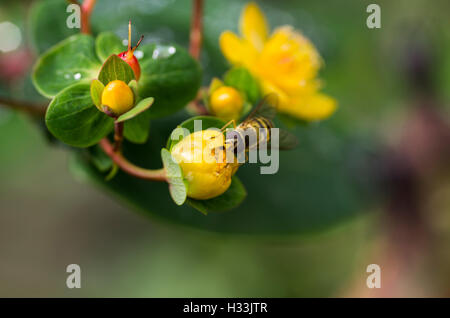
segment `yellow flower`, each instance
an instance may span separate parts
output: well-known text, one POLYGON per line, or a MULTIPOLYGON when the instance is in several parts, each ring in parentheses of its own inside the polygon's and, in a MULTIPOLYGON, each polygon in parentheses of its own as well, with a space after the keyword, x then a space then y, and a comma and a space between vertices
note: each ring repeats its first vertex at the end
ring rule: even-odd
POLYGON ((279 111, 304 120, 320 120, 328 117, 335 111, 337 104, 333 98, 319 92, 321 84, 317 77, 322 61, 320 56, 313 44, 304 36, 289 26, 278 27, 269 35, 268 26, 263 14, 255 3, 249 3, 242 12, 240 20, 240 28, 241 38, 229 31, 223 32, 220 37, 220 46, 224 55, 232 64, 246 67, 260 82, 264 94, 277 93, 279 100, 279 111))

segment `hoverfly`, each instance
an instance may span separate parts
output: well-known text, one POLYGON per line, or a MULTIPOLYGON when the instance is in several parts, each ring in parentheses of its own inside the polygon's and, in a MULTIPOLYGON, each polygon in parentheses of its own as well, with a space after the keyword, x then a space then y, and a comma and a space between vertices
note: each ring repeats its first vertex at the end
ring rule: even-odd
MULTIPOLYGON (((234 153, 235 157, 238 158, 244 154, 247 161, 247 154, 251 151, 256 150, 264 143, 268 144, 272 138, 272 133, 271 129, 275 127, 273 120, 277 114, 278 98, 276 94, 272 93, 267 95, 260 101, 246 118, 238 126, 233 119, 221 128, 222 133, 228 127, 233 124, 234 129, 226 132, 226 136, 223 150, 234 153)), ((298 143, 297 139, 294 135, 287 131, 279 129, 278 150, 287 150, 295 148, 298 143)))

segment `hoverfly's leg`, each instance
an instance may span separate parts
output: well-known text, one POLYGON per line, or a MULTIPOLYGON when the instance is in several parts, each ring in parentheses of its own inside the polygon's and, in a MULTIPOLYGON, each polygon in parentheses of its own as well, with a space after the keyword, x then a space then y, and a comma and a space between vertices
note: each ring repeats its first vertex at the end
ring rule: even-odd
POLYGON ((226 128, 232 123, 235 130, 237 126, 236 125, 236 120, 232 119, 234 120, 231 120, 222 127, 221 130, 222 131, 226 128))

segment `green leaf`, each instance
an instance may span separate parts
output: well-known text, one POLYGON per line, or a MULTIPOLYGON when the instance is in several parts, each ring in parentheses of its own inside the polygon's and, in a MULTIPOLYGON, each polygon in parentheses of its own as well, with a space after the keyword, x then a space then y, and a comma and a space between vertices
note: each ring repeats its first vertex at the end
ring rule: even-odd
POLYGON ((126 50, 126 47, 122 44, 122 40, 118 36, 111 32, 101 32, 97 37, 95 43, 95 49, 97 54, 101 61, 105 61, 111 54, 118 54, 126 50))
POLYGON ((170 153, 167 149, 163 148, 161 151, 161 156, 166 173, 168 180, 169 184, 169 188, 170 194, 172 198, 177 205, 182 205, 186 201, 187 195, 187 188, 183 178, 181 167, 175 162, 170 153))
POLYGON ((53 0, 47 0, 43 1, 33 1, 30 12, 30 27, 27 29, 30 33, 30 37, 33 44, 39 53, 41 53, 47 50, 60 41, 68 37, 79 33, 79 29, 74 28, 72 29, 68 28, 66 22, 70 13, 66 13, 68 5, 67 1, 53 0))
POLYGON ((240 115, 240 118, 244 118, 245 120, 245 117, 249 114, 253 107, 253 106, 250 102, 246 101, 247 102, 244 102, 243 108, 240 115))
POLYGON ((140 99, 138 92, 138 84, 136 80, 133 80, 129 82, 128 85, 131 89, 133 92, 134 96, 134 100, 137 101, 140 99))
POLYGON ((101 108, 102 104, 101 100, 102 98, 102 94, 105 86, 99 80, 95 79, 91 82, 90 91, 92 100, 95 106, 101 111, 103 110, 101 108))
POLYGON ((187 103, 195 98, 201 83, 201 71, 200 66, 197 61, 192 58, 186 50, 179 46, 175 45, 166 46, 154 44, 146 44, 139 49, 143 52, 143 56, 140 61, 141 69, 141 77, 139 81, 139 92, 140 96, 145 97, 151 96, 155 98, 155 103, 152 107, 152 118, 159 117, 168 115, 177 111, 184 107, 187 103))
POLYGON ((118 123, 126 121, 135 117, 141 113, 147 110, 152 105, 154 101, 154 97, 150 97, 140 101, 137 105, 132 108, 132 109, 118 117, 118 118, 115 123, 118 123))
POLYGON ((186 136, 187 132, 191 133, 195 131, 196 125, 196 120, 200 124, 198 129, 204 130, 210 128, 221 128, 225 125, 224 121, 216 117, 210 116, 195 116, 184 121, 175 128, 170 135, 166 144, 167 149, 171 150, 178 142, 182 140, 181 136, 186 136), (187 129, 186 131, 178 130, 181 129, 187 129), (180 135, 183 133, 184 131, 184 135, 180 135))
POLYGON ((237 89, 241 92, 245 94, 247 100, 253 104, 257 102, 261 97, 261 91, 259 82, 254 78, 246 68, 242 67, 235 67, 226 73, 224 77, 224 81, 225 85, 231 86, 237 89))
POLYGON ((138 116, 126 121, 124 124, 124 137, 131 142, 141 144, 146 142, 149 136, 150 124, 150 111, 148 110, 142 113, 138 116))
POLYGON ((104 63, 102 67, 98 76, 98 79, 105 85, 112 81, 117 80, 124 81, 122 82, 128 83, 132 80, 135 79, 133 70, 128 64, 116 55, 111 55, 104 63))
POLYGON ((221 195, 212 199, 206 200, 197 200, 189 198, 187 199, 187 203, 196 209, 205 214, 212 212, 221 212, 229 210, 235 208, 240 205, 245 198, 247 194, 245 188, 239 179, 235 175, 232 179, 232 183, 227 191, 221 195))
POLYGON ((94 106, 90 93, 90 85, 87 83, 79 83, 71 86, 63 90, 53 99, 48 108, 45 119, 47 127, 54 136, 67 144, 78 147, 88 147, 96 144, 99 140, 107 135, 113 129, 113 119, 101 112, 94 106))
MULTIPOLYGON (((145 143, 149 135, 151 112, 147 109, 153 104, 153 99, 151 97, 140 101, 133 109, 119 117, 116 122, 125 121, 124 128, 124 137, 128 140, 134 143, 145 143)), ((137 82, 134 80, 130 82, 130 85, 137 82)))
POLYGON ((45 96, 51 98, 67 87, 76 83, 84 81, 89 81, 95 78, 101 65, 100 64, 94 52, 94 40, 90 35, 79 34, 70 37, 53 47, 38 59, 35 65, 32 79, 35 86, 40 93, 45 96))

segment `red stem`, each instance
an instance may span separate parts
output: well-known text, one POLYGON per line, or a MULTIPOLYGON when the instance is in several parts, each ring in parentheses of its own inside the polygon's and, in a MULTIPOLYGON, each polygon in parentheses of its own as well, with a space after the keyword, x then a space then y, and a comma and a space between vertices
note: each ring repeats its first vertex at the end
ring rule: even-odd
POLYGON ((120 169, 129 174, 138 178, 154 181, 158 181, 167 182, 167 178, 164 168, 156 170, 145 169, 137 166, 128 161, 120 152, 115 152, 113 146, 107 138, 103 138, 99 143, 100 146, 103 150, 113 161, 120 169))
POLYGON ((190 53, 194 58, 198 60, 200 56, 202 42, 203 24, 202 18, 203 14, 203 8, 204 0, 193 0, 192 16, 190 36, 190 53))
POLYGON ((90 34, 91 32, 90 18, 96 3, 96 0, 85 0, 81 6, 81 33, 86 34, 90 34))

